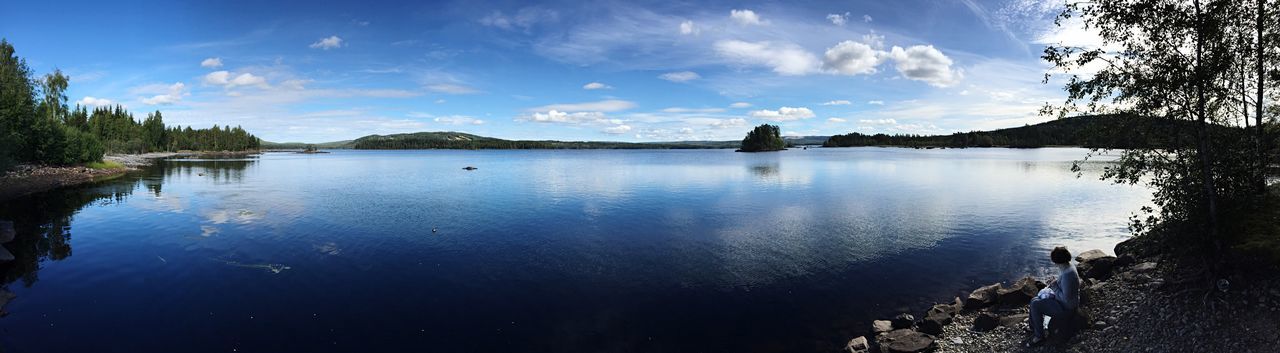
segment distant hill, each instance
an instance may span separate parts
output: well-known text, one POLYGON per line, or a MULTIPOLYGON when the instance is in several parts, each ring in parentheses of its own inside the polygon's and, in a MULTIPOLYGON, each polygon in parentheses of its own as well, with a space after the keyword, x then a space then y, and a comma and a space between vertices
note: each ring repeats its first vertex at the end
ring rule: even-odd
POLYGON ((339 141, 319 143, 286 142, 278 143, 274 142, 262 141, 260 145, 263 150, 300 150, 304 149, 308 146, 313 146, 322 149, 350 149, 350 146, 353 140, 347 140, 343 141, 339 141))
POLYGON ((833 136, 823 143, 824 147, 882 146, 921 147, 997 147, 1030 148, 1050 146, 1071 146, 1113 148, 1130 148, 1146 146, 1166 146, 1173 143, 1187 143, 1185 139, 1191 137, 1195 127, 1193 122, 1109 115, 1098 115, 1063 118, 1033 125, 987 131, 958 132, 948 135, 899 135, 851 133, 833 136), (1170 136, 1181 136, 1184 140, 1170 141, 1170 136))

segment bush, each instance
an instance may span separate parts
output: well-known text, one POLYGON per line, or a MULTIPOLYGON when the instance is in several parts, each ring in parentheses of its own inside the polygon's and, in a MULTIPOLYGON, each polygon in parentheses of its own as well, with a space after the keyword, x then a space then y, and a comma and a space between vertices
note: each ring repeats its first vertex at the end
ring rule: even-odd
POLYGON ((65 147, 60 162, 62 164, 74 164, 101 161, 105 150, 104 145, 92 134, 72 127, 62 126, 63 139, 65 142, 65 147))

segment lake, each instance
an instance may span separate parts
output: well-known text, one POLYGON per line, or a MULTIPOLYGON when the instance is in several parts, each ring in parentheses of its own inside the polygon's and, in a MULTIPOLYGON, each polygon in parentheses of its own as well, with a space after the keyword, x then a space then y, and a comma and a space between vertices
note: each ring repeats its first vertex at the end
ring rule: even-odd
POLYGON ((1068 169, 1088 151, 1074 148, 925 150, 893 148, 815 148, 754 155, 723 150, 335 151, 330 154, 269 153, 244 159, 173 159, 113 181, 35 195, 0 205, 0 218, 16 221, 20 239, 6 245, 19 259, 0 267, 13 298, 0 321, 0 346, 7 352, 379 352, 402 351, 461 352, 525 351, 598 352, 781 352, 838 350, 848 339, 867 333, 871 320, 949 300, 967 288, 1048 271, 1047 250, 1061 243, 1077 253, 1092 248, 1107 250, 1128 236, 1127 217, 1149 203, 1150 189, 1096 180, 1104 162, 1085 162, 1083 178, 1068 169))

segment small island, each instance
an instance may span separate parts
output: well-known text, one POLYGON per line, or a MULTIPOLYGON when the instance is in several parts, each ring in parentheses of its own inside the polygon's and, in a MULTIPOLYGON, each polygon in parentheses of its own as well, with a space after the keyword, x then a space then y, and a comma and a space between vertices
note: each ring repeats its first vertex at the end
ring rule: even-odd
POLYGON ((785 150, 786 142, 782 139, 779 126, 767 124, 763 124, 756 127, 751 131, 747 135, 742 141, 741 146, 736 152, 759 152, 778 151, 785 150))

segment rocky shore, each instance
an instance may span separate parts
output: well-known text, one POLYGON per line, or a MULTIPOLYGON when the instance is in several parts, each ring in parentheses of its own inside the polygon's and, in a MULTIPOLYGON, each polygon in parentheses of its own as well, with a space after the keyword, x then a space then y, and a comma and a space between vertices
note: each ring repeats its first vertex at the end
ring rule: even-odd
POLYGON ((1110 256, 1098 250, 1083 252, 1077 258, 1077 268, 1082 278, 1081 295, 1082 304, 1078 317, 1049 321, 1049 340, 1039 347, 1025 347, 1030 335, 1027 304, 1045 284, 1027 276, 1008 285, 997 283, 976 289, 966 297, 935 305, 920 316, 905 312, 891 319, 874 321, 870 326, 870 334, 852 339, 844 350, 853 353, 889 352, 957 352, 1275 352, 1280 342, 1280 279, 1273 275, 1243 275, 1206 282, 1194 271, 1157 256, 1140 256, 1122 244, 1116 248, 1119 256, 1110 256))
POLYGON ((30 194, 118 177, 128 172, 150 165, 157 159, 190 156, 240 156, 257 152, 158 152, 142 154, 116 154, 103 156, 104 162, 115 162, 123 167, 98 169, 81 166, 59 166, 21 165, 0 176, 0 203, 30 194))

